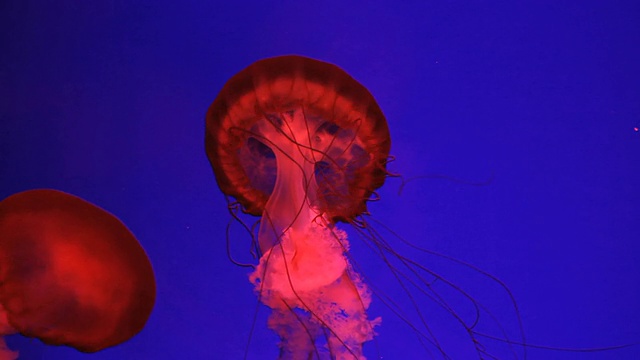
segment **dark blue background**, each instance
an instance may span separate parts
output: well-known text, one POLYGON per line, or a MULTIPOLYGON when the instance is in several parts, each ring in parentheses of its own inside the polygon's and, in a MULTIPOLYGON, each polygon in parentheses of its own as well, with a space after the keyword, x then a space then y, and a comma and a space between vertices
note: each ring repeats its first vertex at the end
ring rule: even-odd
MULTIPOLYGON (((640 125, 640 6, 637 1, 425 1, 389 2, 208 1, 66 1, 66 6, 48 1, 0 1, 0 198, 30 188, 54 188, 76 194, 118 215, 138 237, 154 263, 158 285, 157 305, 144 331, 125 344, 92 356, 14 336, 9 343, 29 359, 241 359, 257 304, 245 271, 230 264, 225 253, 225 227, 230 219, 203 150, 204 112, 228 78, 255 60, 282 54, 302 54, 338 64, 370 89, 387 116, 393 141, 391 170, 407 177, 438 174, 473 182, 494 178, 488 185, 478 187, 450 180, 424 178, 409 182, 399 197, 400 180, 390 179, 380 193, 383 200, 369 206, 373 216, 415 243, 477 265, 503 280, 517 299, 529 343, 562 347, 596 347, 640 341, 640 133, 633 129, 640 125)), ((377 344, 385 360, 426 357, 412 332, 374 298, 371 314, 383 317, 377 344)), ((513 335, 517 322, 504 293, 491 281, 470 274, 461 266, 441 265, 453 281, 475 292, 513 335)), ((261 309, 250 347, 250 359, 275 359, 277 338, 265 329, 266 310, 261 309)), ((389 270, 364 254, 354 237, 353 247, 373 284, 402 300, 389 270)), ((531 350, 531 359, 639 359, 640 346, 613 352, 576 354, 531 350)), ((473 358, 468 341, 440 331, 441 341, 459 344, 453 358, 473 358)), ((236 254, 246 260, 245 239, 236 227, 236 254)), ((403 249, 428 267, 439 268, 437 260, 403 249)), ((434 329, 446 329, 451 318, 432 318, 434 329)), ((377 356, 373 345, 366 346, 370 358, 377 356)))

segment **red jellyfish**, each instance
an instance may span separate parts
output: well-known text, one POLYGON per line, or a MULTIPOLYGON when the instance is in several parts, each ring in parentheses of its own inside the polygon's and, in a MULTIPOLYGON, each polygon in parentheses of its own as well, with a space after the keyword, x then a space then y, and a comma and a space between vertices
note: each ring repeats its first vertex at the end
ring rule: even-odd
MULTIPOLYGON (((122 343, 137 334, 144 326, 154 306, 156 289, 153 270, 145 252, 131 232, 114 216, 102 209, 77 197, 56 190, 32 190, 12 195, 0 202, 0 327, 1 335, 20 333, 25 336, 38 338, 47 344, 71 346, 83 352, 94 352, 122 343)), ((17 353, 8 350, 0 337, 0 359, 16 359, 17 353)))
POLYGON ((362 344, 374 337, 374 328, 380 320, 370 320, 366 312, 372 295, 348 259, 349 243, 345 232, 335 226, 338 221, 351 222, 366 211, 366 201, 385 180, 390 138, 385 117, 373 97, 365 87, 335 65, 301 56, 282 56, 258 61, 230 78, 206 113, 206 151, 221 191, 235 199, 245 213, 261 216, 258 238, 261 260, 250 277, 262 302, 273 310, 267 325, 281 337, 280 358, 293 359, 322 358, 328 356, 338 359, 363 359, 362 344))

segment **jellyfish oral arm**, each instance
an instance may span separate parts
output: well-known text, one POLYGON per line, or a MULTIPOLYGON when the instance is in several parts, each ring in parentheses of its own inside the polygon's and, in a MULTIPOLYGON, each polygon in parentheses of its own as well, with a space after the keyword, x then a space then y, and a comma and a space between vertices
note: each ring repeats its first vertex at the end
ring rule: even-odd
POLYGON ((309 144, 308 135, 310 131, 304 117, 303 112, 299 110, 292 113, 283 114, 277 119, 279 123, 264 121, 259 124, 257 130, 262 138, 274 151, 278 169, 275 186, 265 208, 263 215, 259 232, 260 247, 263 254, 279 242, 279 237, 287 230, 300 233, 305 231, 311 222, 320 215, 317 211, 311 208, 309 194, 315 194, 317 187, 314 177, 314 164, 311 160, 314 154, 309 144))
POLYGON ((362 343, 373 338, 373 327, 380 320, 368 321, 366 313, 370 300, 369 290, 350 265, 345 255, 349 247, 346 233, 338 229, 312 205, 317 188, 314 175, 314 158, 319 156, 316 150, 311 147, 309 134, 313 132, 301 109, 281 115, 279 123, 266 122, 260 128, 260 135, 274 150, 277 163, 277 176, 275 186, 263 213, 259 235, 260 246, 263 254, 259 265, 250 278, 260 296, 261 301, 273 310, 268 326, 281 337, 281 358, 305 358, 314 352, 329 352, 334 359, 363 359, 362 343), (324 348, 318 349, 317 342, 325 344, 324 348))
MULTIPOLYGON (((261 132, 267 142, 273 146, 277 143, 276 158, 278 171, 274 189, 265 208, 259 232, 259 243, 265 260, 272 257, 270 268, 278 267, 281 272, 279 277, 296 283, 295 288, 300 291, 312 290, 332 283, 340 277, 347 267, 347 262, 343 255, 343 244, 326 229, 326 221, 319 212, 311 206, 312 201, 307 194, 314 194, 317 188, 313 171, 313 155, 307 136, 309 132, 302 111, 297 111, 292 114, 283 114, 281 126, 277 128, 270 123, 262 127, 261 132)), ((291 284, 287 282, 279 290, 287 298, 295 298, 291 284)))

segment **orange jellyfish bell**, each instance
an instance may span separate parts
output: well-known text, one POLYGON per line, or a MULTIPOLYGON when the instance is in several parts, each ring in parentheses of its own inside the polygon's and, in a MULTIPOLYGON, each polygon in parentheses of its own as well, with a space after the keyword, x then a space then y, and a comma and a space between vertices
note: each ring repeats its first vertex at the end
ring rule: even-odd
POLYGON ((248 214, 261 216, 275 184, 275 162, 272 157, 275 148, 287 145, 285 139, 275 139, 265 123, 281 122, 286 118, 303 120, 299 127, 289 129, 298 133, 284 134, 296 147, 309 149, 314 172, 333 177, 327 181, 318 181, 316 205, 333 220, 349 220, 366 211, 366 202, 373 191, 382 185, 387 174, 386 165, 391 142, 385 117, 373 96, 365 87, 336 65, 302 56, 289 55, 263 59, 252 64, 231 78, 222 89, 207 112, 205 140, 206 151, 221 191, 239 200, 248 214))
MULTIPOLYGON (((144 326, 154 306, 156 289, 153 270, 145 252, 131 232, 114 216, 102 209, 75 196, 53 190, 32 190, 12 195, 0 202, 0 329, 4 335, 17 332, 28 337, 36 337, 48 344, 70 346, 84 352, 94 352, 124 342, 139 332, 144 326)), ((4 358, 0 348, 0 359, 14 359, 5 347, 4 358)))
POLYGON ((366 311, 371 300, 370 292, 347 258, 349 244, 346 233, 335 226, 338 221, 350 222, 366 211, 366 203, 375 190, 383 184, 387 174, 386 165, 391 142, 385 117, 373 97, 366 88, 336 65, 300 56, 283 56, 257 61, 234 76, 226 83, 208 110, 206 117, 205 149, 220 188, 226 194, 236 199, 246 213, 261 216, 258 240, 262 256, 250 278, 261 301, 273 310, 267 325, 280 336, 280 359, 304 359, 328 357, 338 359, 364 359, 362 344, 372 338, 379 319, 369 320, 366 311))

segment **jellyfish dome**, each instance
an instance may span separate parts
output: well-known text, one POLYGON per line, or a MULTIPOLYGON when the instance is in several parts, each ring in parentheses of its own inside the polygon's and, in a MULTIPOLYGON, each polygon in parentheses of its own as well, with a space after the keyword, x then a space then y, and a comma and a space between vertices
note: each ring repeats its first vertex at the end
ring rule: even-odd
MULTIPOLYGON (((54 190, 32 190, 12 195, 0 202, 0 329, 0 336, 15 333, 38 338, 46 344, 71 346, 82 352, 95 352, 124 342, 139 332, 144 326, 154 306, 156 289, 153 270, 145 252, 131 232, 114 216, 102 209, 75 196, 54 190)), ((0 352, 0 359, 14 359, 17 355, 7 349, 2 341, 0 352)))
POLYGON ((260 261, 250 278, 262 302, 273 310, 267 325, 280 336, 280 357, 284 359, 312 358, 363 359, 362 344, 373 338, 375 326, 380 319, 370 320, 366 313, 371 298, 370 292, 348 260, 349 243, 345 232, 335 226, 338 221, 350 222, 366 211, 366 203, 377 188, 384 184, 390 140, 386 119, 370 92, 362 85, 337 66, 301 56, 281 56, 257 61, 234 76, 226 83, 208 110, 206 117, 205 148, 219 187, 223 192, 236 200, 244 212, 261 217, 258 235, 260 261))

